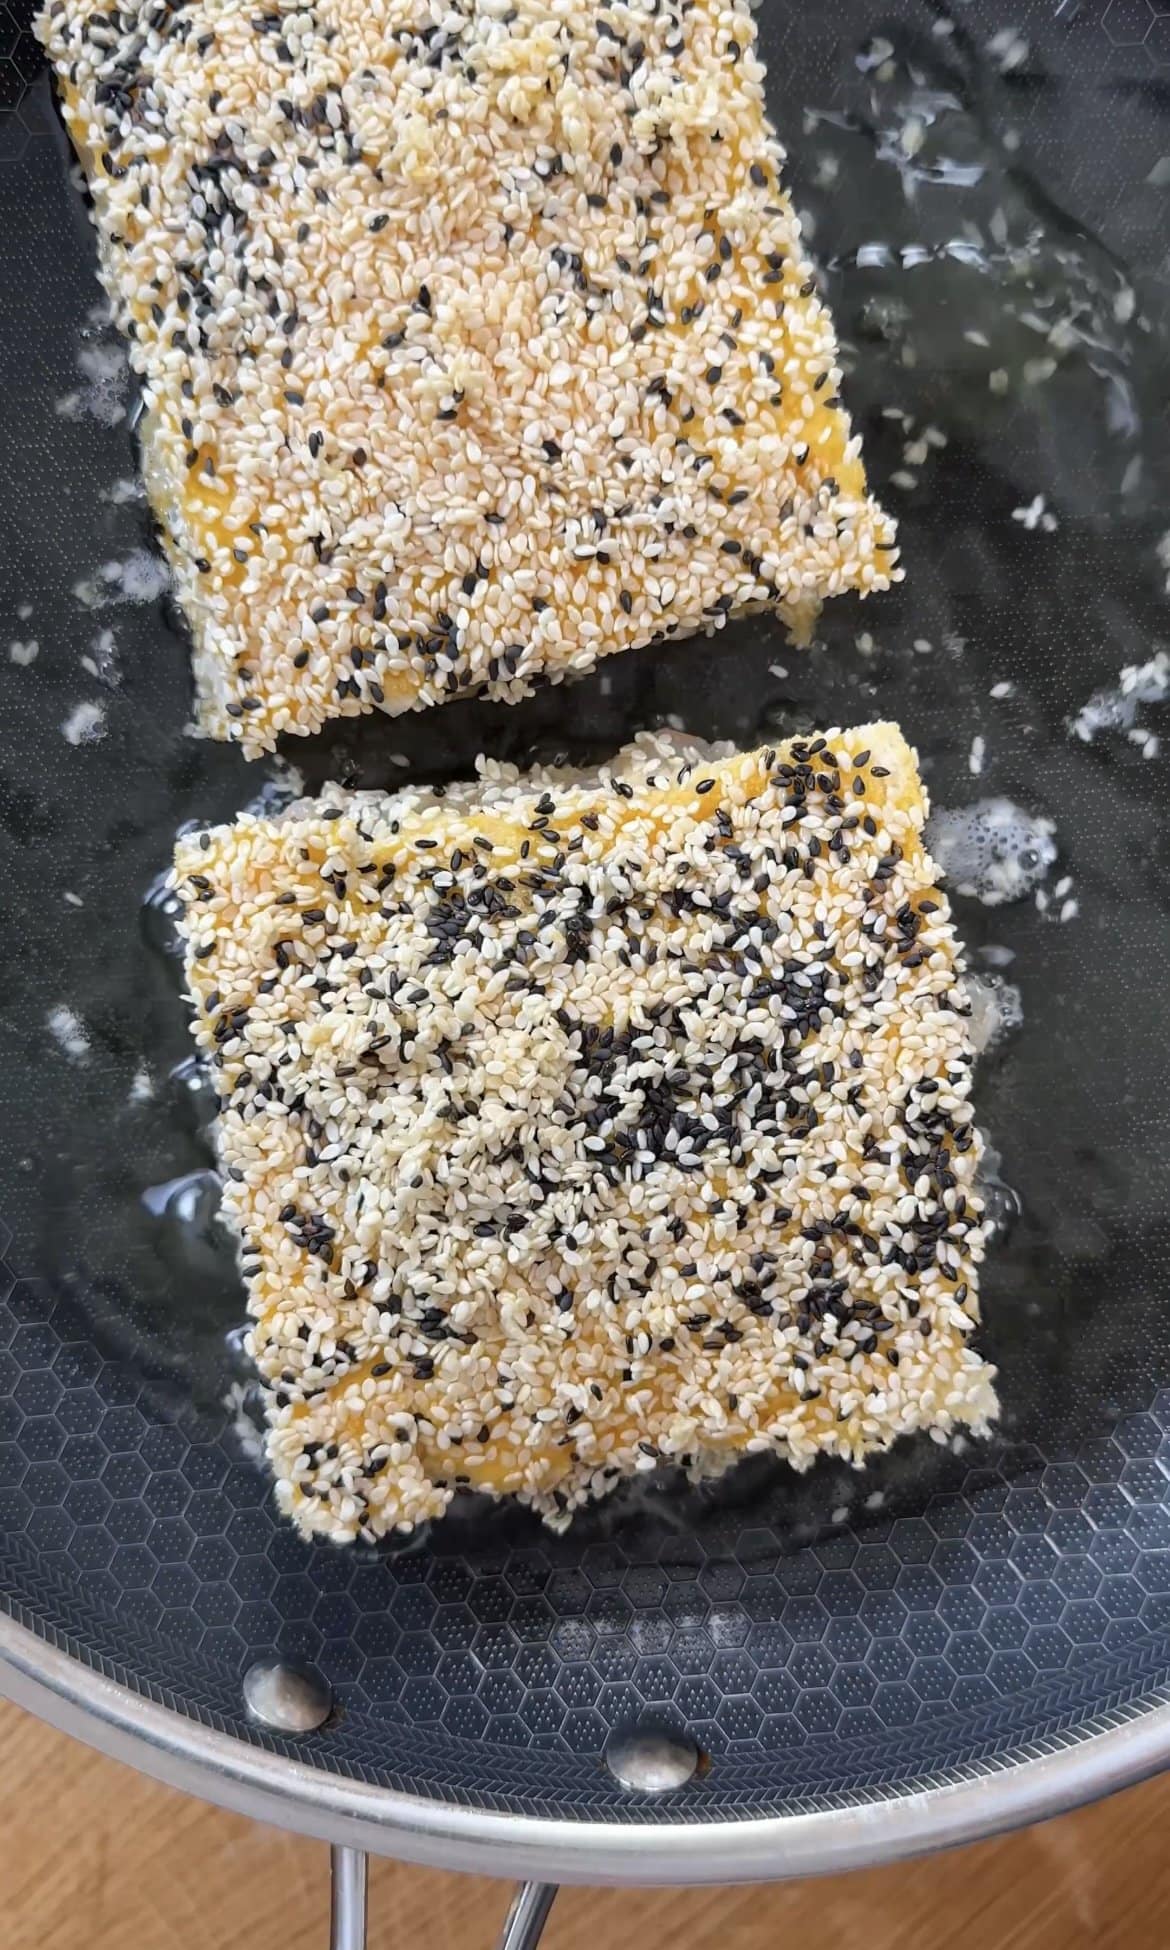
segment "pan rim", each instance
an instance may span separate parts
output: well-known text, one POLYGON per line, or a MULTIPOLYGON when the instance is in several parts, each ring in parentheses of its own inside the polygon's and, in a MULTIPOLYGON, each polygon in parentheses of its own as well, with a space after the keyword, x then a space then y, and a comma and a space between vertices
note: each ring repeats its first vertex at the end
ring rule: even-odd
POLYGON ((789 1879, 863 1868, 967 1843, 1047 1818, 1135 1784, 1170 1763, 1170 1694, 1111 1716, 1113 1724, 1045 1751, 1036 1747, 989 1771, 860 1804, 745 1821, 581 1822, 461 1807, 356 1781, 204 1726, 110 1679, 6 1616, 0 1615, 0 1695, 84 1743, 173 1788, 237 1813, 320 1840, 431 1867, 523 1880, 609 1885, 730 1883, 789 1879))

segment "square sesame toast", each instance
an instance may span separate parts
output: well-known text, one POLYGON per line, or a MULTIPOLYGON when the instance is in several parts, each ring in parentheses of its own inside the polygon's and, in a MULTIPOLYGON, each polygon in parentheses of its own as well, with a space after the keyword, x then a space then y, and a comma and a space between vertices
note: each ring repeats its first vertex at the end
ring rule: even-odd
POLYGON ((994 1373, 972 1343, 983 1235, 975 1178, 980 1149, 969 1106, 972 1060, 959 948, 921 836, 926 806, 913 755, 895 726, 880 724, 696 763, 646 738, 595 775, 483 768, 479 781, 444 793, 326 794, 275 819, 255 817, 179 840, 176 861, 197 1040, 215 1075, 226 1215, 239 1236, 279 1501, 305 1532, 371 1539, 441 1514, 461 1487, 522 1498, 556 1524, 624 1477, 669 1460, 712 1471, 749 1452, 774 1451, 802 1470, 822 1453, 859 1462, 910 1431, 985 1428, 995 1413, 994 1373))
POLYGON ((741 607, 773 608, 800 632, 836 592, 881 590, 897 575, 892 523, 872 501, 843 403, 837 345, 780 175, 784 154, 767 118, 753 17, 733 0, 666 0, 653 12, 620 1, 482 0, 455 13, 441 0, 324 0, 301 12, 259 11, 252 0, 47 0, 39 20, 99 226, 102 275, 142 384, 145 479, 193 635, 198 721, 257 755, 279 737, 377 708, 393 714, 477 692, 510 700, 621 649, 720 624, 741 607))

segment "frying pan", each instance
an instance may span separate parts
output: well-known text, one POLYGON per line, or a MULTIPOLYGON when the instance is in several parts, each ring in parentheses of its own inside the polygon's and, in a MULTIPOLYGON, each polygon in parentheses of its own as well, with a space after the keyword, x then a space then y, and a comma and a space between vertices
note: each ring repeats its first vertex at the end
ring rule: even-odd
MULTIPOLYGON (((827 1463, 803 1478, 757 1460, 703 1490, 655 1480, 551 1534, 522 1512, 473 1504, 403 1551, 309 1547, 277 1520, 255 1450, 255 1402, 240 1352, 241 1286, 216 1218, 206 1090, 190 1060, 167 901, 157 888, 176 830, 294 790, 289 773, 192 738, 186 641, 161 587, 135 473, 130 384, 98 299, 91 234, 21 0, 0 13, 0 387, 6 432, 0 483, 0 820, 2 827, 0 1190, 9 1271, 0 1316, 0 1652, 10 1693, 86 1739, 190 1790, 337 1845, 336 1942, 361 1941, 362 1849, 533 1881, 756 1879, 870 1862, 1033 1818, 1138 1777, 1170 1755, 1170 1066, 1162 1000, 1170 949, 1170 843, 1160 634, 1170 639, 1166 193, 1170 169, 1170 14, 1151 0, 968 0, 967 4, 765 1, 760 17, 773 108, 851 369, 846 388, 877 486, 901 517, 907 582, 879 603, 833 605, 811 654, 794 653, 766 619, 742 620, 719 638, 634 654, 513 710, 461 704, 416 719, 353 723, 286 753, 309 787, 465 774, 474 754, 591 756, 663 721, 746 743, 778 730, 895 716, 916 744, 937 807, 1008 801, 1032 822, 1008 860, 958 863, 956 905, 975 969, 1016 989, 1023 1020, 981 1063, 977 1108, 995 1158, 984 1343, 1002 1372, 1003 1421, 993 1442, 907 1445, 860 1475, 827 1463)), ((529 1888, 510 1927, 514 1946, 536 1940, 548 1889, 529 1888)))

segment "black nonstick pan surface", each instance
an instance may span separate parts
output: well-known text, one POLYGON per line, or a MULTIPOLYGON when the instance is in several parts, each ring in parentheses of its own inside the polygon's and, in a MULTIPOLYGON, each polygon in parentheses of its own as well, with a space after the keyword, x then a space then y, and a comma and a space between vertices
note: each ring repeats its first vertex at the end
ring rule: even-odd
POLYGON ((812 653, 795 652, 768 620, 612 661, 587 680, 509 709, 468 704, 393 723, 368 720, 286 751, 309 786, 465 775, 475 754, 594 756, 663 721, 747 743, 777 731, 895 716, 919 750, 934 803, 948 813, 1002 801, 983 821, 947 819, 961 928, 1008 1029, 980 1066, 977 1112, 995 1155, 988 1191, 999 1232, 985 1268, 985 1344, 1001 1369, 1002 1431, 985 1445, 906 1445, 863 1473, 750 1464, 703 1491, 665 1482, 616 1498, 555 1537, 524 1513, 471 1504, 405 1551, 309 1547, 278 1520, 255 1451, 255 1405, 240 1347, 242 1288, 216 1216, 207 1095, 191 1062, 167 905, 155 889, 177 829, 292 790, 288 772, 193 738, 186 638, 166 598, 135 470, 130 381, 101 306, 90 227, 21 0, 0 13, 0 1204, 9 1237, 0 1319, 0 1606, 44 1643, 188 1719, 357 1781, 459 1807, 612 1822, 730 1821, 866 1802, 998 1769, 1147 1709, 1170 1683, 1170 1055, 1164 999, 1170 950, 1170 662, 1170 438, 1170 14, 1145 0, 765 3, 760 18, 772 106, 851 369, 846 388, 876 488, 900 517, 907 581, 889 597, 828 610, 812 653), (651 1716, 688 1729, 709 1763, 684 1794, 633 1804, 599 1762, 610 1732, 651 1716), (322 1734, 282 1742, 246 1723, 240 1675, 272 1654, 307 1661, 328 1676, 341 1710, 322 1734), (954 855, 992 824, 1000 858, 954 855))

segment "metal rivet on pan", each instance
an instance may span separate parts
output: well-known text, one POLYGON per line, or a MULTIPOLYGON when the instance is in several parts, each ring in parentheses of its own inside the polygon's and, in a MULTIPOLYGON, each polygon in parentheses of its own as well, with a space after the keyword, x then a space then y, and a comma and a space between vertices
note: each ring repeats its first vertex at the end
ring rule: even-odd
POLYGON ((243 1679, 243 1698, 249 1717, 264 1728, 283 1733, 305 1733, 321 1728, 332 1710, 332 1696, 329 1686, 318 1674, 293 1662, 269 1659, 257 1661, 249 1668, 243 1679))
POLYGON ((622 1786, 639 1793, 658 1794, 679 1788, 692 1778, 700 1765, 701 1755, 697 1744, 685 1733, 657 1726, 643 1726, 613 1734, 607 1744, 605 1759, 609 1771, 622 1786))

